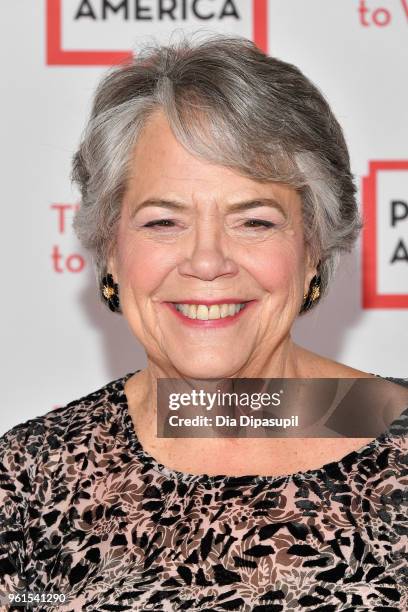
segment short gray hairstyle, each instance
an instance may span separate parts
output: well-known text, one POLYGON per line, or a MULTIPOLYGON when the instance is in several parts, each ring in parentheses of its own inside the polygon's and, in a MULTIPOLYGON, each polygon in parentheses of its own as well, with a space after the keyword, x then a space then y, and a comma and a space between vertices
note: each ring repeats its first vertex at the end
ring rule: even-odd
POLYGON ((163 45, 154 40, 143 45, 131 61, 112 68, 103 78, 96 90, 90 118, 73 161, 72 180, 80 187, 81 205, 74 218, 74 229, 82 244, 91 251, 99 284, 107 271, 107 259, 116 243, 116 232, 133 149, 142 129, 154 111, 163 110, 175 137, 189 152, 210 162, 226 166, 254 180, 284 183, 296 189, 301 197, 305 241, 320 276, 320 298, 326 293, 342 252, 351 250, 363 226, 355 199, 356 189, 350 167, 349 155, 342 129, 322 93, 296 66, 265 54, 250 40, 242 36, 213 33, 203 39, 198 35, 183 35, 180 40, 163 45))

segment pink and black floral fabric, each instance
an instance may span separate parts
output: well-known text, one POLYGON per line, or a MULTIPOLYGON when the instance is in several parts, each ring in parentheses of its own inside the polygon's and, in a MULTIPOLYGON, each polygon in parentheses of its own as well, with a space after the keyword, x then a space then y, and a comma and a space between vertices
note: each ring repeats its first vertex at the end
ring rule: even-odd
MULTIPOLYGON (((329 463, 317 469, 280 477, 193 475, 166 468, 143 449, 136 436, 123 388, 129 374, 84 397, 10 429, 0 440, 0 594, 22 589, 67 594, 66 604, 33 608, 92 612, 137 610, 218 612, 232 610, 244 612, 408 610, 408 440, 407 435, 408 407, 383 435, 337 462, 329 463)), ((408 386, 408 379, 388 378, 392 382, 408 386)))

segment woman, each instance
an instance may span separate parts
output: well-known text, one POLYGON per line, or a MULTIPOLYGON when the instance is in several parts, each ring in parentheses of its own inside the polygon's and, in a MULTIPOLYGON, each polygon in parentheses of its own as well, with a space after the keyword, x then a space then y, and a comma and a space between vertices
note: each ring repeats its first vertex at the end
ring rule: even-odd
POLYGON ((342 251, 350 251, 361 228, 347 148, 339 125, 322 94, 296 67, 263 54, 252 42, 241 37, 214 35, 202 41, 145 47, 133 62, 113 69, 102 81, 96 93, 92 114, 74 162, 73 177, 80 187, 83 201, 75 220, 76 233, 93 254, 103 299, 112 311, 122 312, 133 334, 145 346, 148 368, 125 376, 80 399, 11 429, 1 440, 1 583, 4 596, 19 589, 66 594, 67 602, 57 601, 60 610, 398 610, 408 608, 406 549, 407 522, 403 504, 406 470, 407 381, 399 379, 380 379, 390 400, 386 416, 387 430, 377 437, 302 438, 161 438, 156 435, 157 379, 352 378, 379 378, 303 349, 292 341, 291 330, 296 318, 316 306, 326 292, 342 251))

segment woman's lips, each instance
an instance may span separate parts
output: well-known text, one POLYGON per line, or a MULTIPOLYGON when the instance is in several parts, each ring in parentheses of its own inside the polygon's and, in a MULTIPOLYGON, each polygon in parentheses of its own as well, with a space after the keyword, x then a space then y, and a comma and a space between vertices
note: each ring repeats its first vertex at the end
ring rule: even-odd
POLYGON ((176 309, 176 304, 171 302, 164 302, 163 304, 169 308, 173 314, 177 316, 180 321, 186 325, 197 328, 214 328, 223 327, 234 324, 236 322, 243 316, 245 312, 255 304, 258 300, 252 300, 245 303, 245 307, 233 315, 230 315, 223 318, 203 320, 190 318, 186 316, 181 312, 176 309))

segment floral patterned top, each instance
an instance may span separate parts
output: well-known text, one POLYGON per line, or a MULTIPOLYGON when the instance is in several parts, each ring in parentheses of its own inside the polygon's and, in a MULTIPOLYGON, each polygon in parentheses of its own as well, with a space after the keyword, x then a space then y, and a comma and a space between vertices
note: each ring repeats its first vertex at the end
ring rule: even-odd
MULTIPOLYGON (((137 440, 123 385, 133 372, 76 401, 11 428, 0 440, 0 595, 3 601, 18 590, 66 597, 56 605, 40 600, 35 610, 115 611, 122 610, 273 612, 277 611, 408 610, 408 517, 407 513, 408 479, 407 407, 384 434, 340 460, 315 469, 284 476, 215 476, 187 474, 165 467, 148 454, 137 440)), ((387 378, 391 381, 408 387, 408 379, 387 378)), ((1 610, 23 609, 2 603, 1 610)))

